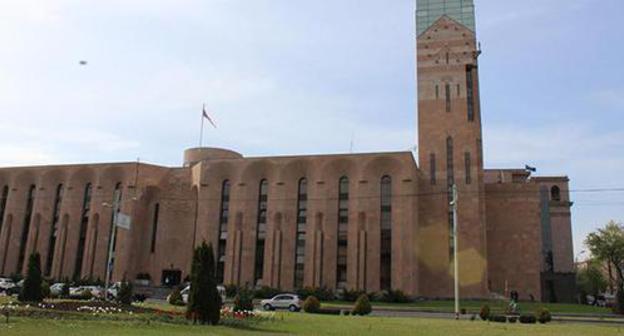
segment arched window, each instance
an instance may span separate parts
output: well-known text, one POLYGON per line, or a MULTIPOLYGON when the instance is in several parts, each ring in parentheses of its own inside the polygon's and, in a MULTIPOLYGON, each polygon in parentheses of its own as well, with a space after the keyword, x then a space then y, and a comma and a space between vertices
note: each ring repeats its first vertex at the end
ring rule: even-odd
POLYGON ((339 181, 338 210, 337 249, 337 261, 336 284, 336 288, 345 288, 347 280, 347 257, 348 235, 349 209, 349 179, 344 175, 339 181))
POLYGON ((46 258, 45 275, 50 277, 52 270, 52 265, 54 258, 56 243, 57 238, 58 234, 60 211, 61 206, 63 198, 64 190, 63 184, 59 184, 56 189, 53 207, 53 211, 51 221, 51 226, 49 238, 48 243, 48 250, 46 258))
POLYGON ((387 290, 391 289, 391 281, 392 277, 391 273, 392 267, 392 181, 390 176, 383 176, 380 183, 380 206, 381 220, 380 225, 381 229, 380 270, 380 286, 382 290, 387 290))
POLYGON ((217 256, 217 265, 216 276, 218 284, 222 284, 224 280, 224 275, 226 251, 226 247, 228 235, 229 208, 230 196, 230 183, 228 179, 222 182, 221 197, 221 204, 219 218, 219 224, 217 256))
POLYGON ((2 231, 3 221, 6 208, 7 200, 8 200, 9 186, 4 186, 2 193, 0 197, 0 234, 2 231))
POLYGON ((259 189, 258 204, 257 218, 256 243, 254 277, 254 284, 261 285, 263 277, 264 258, 264 254, 266 234, 267 215, 268 195, 268 183, 266 179, 263 179, 260 183, 259 189))
POLYGON ((86 242, 86 237, 90 213, 91 200, 92 196, 92 183, 87 183, 84 189, 80 228, 79 233, 78 247, 76 257, 74 268, 74 278, 80 278, 82 274, 82 267, 86 242))
POLYGON ((298 289, 303 287, 304 277, 304 269, 305 247, 306 234, 307 212, 307 180, 303 178, 299 180, 298 188, 297 207, 297 225, 296 236, 295 259, 294 288, 298 289))
POLYGON ((31 185, 28 192, 23 224, 22 228, 22 232, 20 244, 20 248, 18 257, 18 261, 16 270, 16 274, 22 274, 22 270, 25 258, 26 250, 26 245, 28 238, 29 233, 33 207, 36 188, 36 185, 31 185))
POLYGON ((561 201, 561 195, 560 188, 557 186, 553 186, 551 189, 551 200, 556 201, 561 201))

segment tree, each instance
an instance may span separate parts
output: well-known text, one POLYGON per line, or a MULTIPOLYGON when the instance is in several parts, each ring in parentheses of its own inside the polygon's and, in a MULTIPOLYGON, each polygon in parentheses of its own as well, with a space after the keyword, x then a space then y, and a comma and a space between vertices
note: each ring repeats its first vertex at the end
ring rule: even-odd
POLYGON ((24 280, 24 284, 22 288, 18 297, 18 300, 24 302, 41 302, 44 297, 42 289, 42 285, 43 279, 42 280, 40 257, 39 253, 35 253, 31 254, 29 258, 27 274, 24 280))
POLYGON ((600 262, 591 259, 587 264, 586 268, 579 271, 577 275, 577 283, 581 297, 581 301, 585 303, 585 298, 588 294, 593 296, 594 300, 591 304, 596 306, 598 295, 602 293, 607 289, 608 283, 602 271, 600 262))
POLYGON ((212 245, 208 246, 204 241, 202 245, 195 249, 192 265, 191 276, 191 285, 188 302, 187 311, 187 316, 193 320, 193 323, 210 324, 214 325, 218 324, 220 318, 221 298, 217 289, 217 284, 215 276, 215 260, 212 245))
MULTIPOLYGON (((615 270, 617 278, 617 294, 618 299, 624 295, 624 275, 622 267, 624 266, 624 228, 621 224, 611 220, 605 227, 600 229, 596 232, 589 234, 585 242, 591 253, 595 257, 597 261, 607 263, 615 270)), ((617 312, 624 313, 624 302, 617 301, 617 312)))
POLYGON ((128 305, 132 304, 133 298, 133 287, 132 283, 129 282, 124 279, 121 283, 119 288, 118 291, 116 299, 119 303, 123 304, 128 305))

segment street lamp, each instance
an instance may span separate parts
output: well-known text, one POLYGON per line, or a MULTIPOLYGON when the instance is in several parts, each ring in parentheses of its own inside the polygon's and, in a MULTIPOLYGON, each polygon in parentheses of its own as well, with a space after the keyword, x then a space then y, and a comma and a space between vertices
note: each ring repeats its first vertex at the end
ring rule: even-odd
POLYGON ((452 209, 453 217, 453 248, 454 270, 454 282, 455 312, 455 319, 458 320, 459 318, 459 285, 458 262, 457 227, 457 206, 458 198, 457 187, 454 183, 451 188, 452 195, 452 199, 449 204, 452 209))

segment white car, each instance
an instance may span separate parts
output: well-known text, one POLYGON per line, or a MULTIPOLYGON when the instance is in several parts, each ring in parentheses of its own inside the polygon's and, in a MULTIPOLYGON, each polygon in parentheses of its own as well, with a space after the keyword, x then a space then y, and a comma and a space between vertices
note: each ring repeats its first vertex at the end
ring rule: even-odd
MULTIPOLYGON (((190 291, 190 284, 180 291, 184 304, 188 304, 188 298, 190 291)), ((217 290, 222 299, 222 303, 224 303, 226 299, 226 291, 224 286, 218 284, 217 289, 217 290)), ((168 303, 169 302, 170 296, 170 294, 166 299, 168 303)))
POLYGON ((50 286, 50 294, 54 296, 59 296, 62 294, 63 288, 65 285, 65 283, 56 283, 50 286))
POLYGON ((266 299, 261 301, 261 305, 265 310, 286 309, 292 312, 296 312, 300 310, 303 303, 301 299, 297 295, 293 294, 280 294, 270 299, 266 299))
POLYGON ((93 297, 98 298, 103 298, 104 293, 104 289, 98 286, 77 286, 79 287, 74 287, 70 288, 70 297, 76 297, 81 296, 83 292, 87 291, 90 292, 93 297))
POLYGON ((0 278, 0 292, 3 292, 7 290, 16 286, 12 279, 8 278, 0 278))

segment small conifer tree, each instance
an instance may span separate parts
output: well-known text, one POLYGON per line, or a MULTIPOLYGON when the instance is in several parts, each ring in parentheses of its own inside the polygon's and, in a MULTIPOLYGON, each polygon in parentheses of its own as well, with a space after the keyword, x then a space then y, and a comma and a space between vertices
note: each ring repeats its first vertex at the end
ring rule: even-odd
POLYGON ((35 253, 31 254, 29 258, 27 274, 24 280, 24 284, 18 297, 18 300, 24 302, 41 302, 44 297, 42 289, 42 282, 43 280, 41 272, 41 268, 40 257, 39 253, 35 253))

